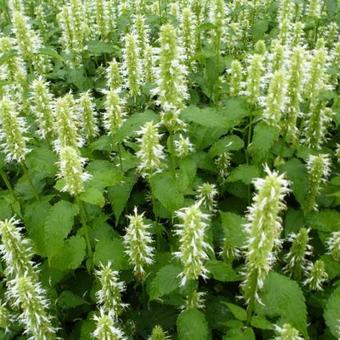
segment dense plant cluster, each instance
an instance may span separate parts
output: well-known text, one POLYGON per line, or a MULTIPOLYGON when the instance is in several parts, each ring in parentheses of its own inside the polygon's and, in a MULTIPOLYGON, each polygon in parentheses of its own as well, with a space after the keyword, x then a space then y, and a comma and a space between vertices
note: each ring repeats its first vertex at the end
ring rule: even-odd
POLYGON ((0 248, 0 339, 62 339, 240 340, 265 339, 340 339, 340 99, 339 95, 340 45, 339 33, 340 9, 337 0, 30 0, 0 0, 0 248))

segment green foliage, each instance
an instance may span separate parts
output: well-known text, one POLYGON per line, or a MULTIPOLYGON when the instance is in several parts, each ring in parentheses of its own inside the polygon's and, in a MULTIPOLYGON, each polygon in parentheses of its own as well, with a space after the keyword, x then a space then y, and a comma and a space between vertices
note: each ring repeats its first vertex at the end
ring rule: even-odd
POLYGON ((339 35, 340 9, 338 0, 206 1, 64 0, 0 0, 0 340, 35 338, 28 323, 30 310, 12 298, 14 283, 23 277, 12 272, 10 261, 22 261, 20 248, 5 249, 2 224, 14 217, 24 250, 28 247, 35 274, 27 279, 37 283, 36 291, 46 293, 46 312, 51 315, 58 339, 102 339, 99 319, 107 322, 126 339, 233 340, 274 339, 284 324, 297 329, 304 339, 337 339, 340 335, 340 264, 330 249, 330 238, 340 231, 340 148, 339 35), (292 242, 301 229, 308 230, 309 239, 299 275, 290 277, 288 261, 296 261, 289 253, 292 242), (107 291, 119 287, 119 316, 104 310, 99 302, 103 281, 107 291), (307 283, 314 263, 323 263, 328 277, 318 291, 311 290, 307 283), (307 161, 314 157, 326 161, 319 176, 312 175, 307 161), (281 179, 274 183, 269 180, 265 190, 257 196, 269 171, 281 179), (112 275, 107 282, 98 273, 103 264, 112 275), (46 93, 36 93, 34 83, 46 84, 46 93), (79 185, 73 193, 66 188, 70 180, 79 185), (131 218, 138 215, 134 227, 126 237, 131 218), (289 181, 287 194, 279 190, 284 180, 289 181), (80 99, 84 95, 91 99, 86 110, 80 99), (63 120, 56 113, 61 101, 64 112, 63 120), (197 272, 183 280, 189 267, 197 272), (21 26, 13 19, 17 16, 23 17, 21 26), (249 229, 253 221, 256 225, 252 235, 249 229), (277 201, 275 210, 267 201, 277 201), (137 272, 134 263, 143 263, 137 272))

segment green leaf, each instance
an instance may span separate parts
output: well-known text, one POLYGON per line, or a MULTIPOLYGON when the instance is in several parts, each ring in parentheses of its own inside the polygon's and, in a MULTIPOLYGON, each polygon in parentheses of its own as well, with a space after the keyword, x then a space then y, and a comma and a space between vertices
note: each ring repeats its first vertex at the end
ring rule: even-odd
POLYGON ((109 53, 110 54, 114 52, 114 45, 111 43, 106 42, 102 41, 96 41, 90 41, 88 44, 88 50, 91 54, 96 55, 100 55, 105 53, 109 53))
POLYGON ((240 276, 233 270, 232 266, 225 263, 221 261, 213 260, 206 262, 206 268, 208 269, 209 273, 211 273, 213 278, 218 281, 225 282, 231 282, 240 281, 240 276))
POLYGON ((150 179, 151 191, 154 196, 165 208, 171 212, 183 207, 184 202, 184 198, 177 188, 176 183, 171 174, 167 172, 157 174, 153 175, 150 179))
POLYGON ((96 205, 102 208, 105 204, 105 198, 102 192, 97 189, 93 187, 92 187, 85 189, 85 192, 84 192, 79 195, 79 199, 83 201, 91 204, 96 205))
POLYGON ((324 316, 326 323, 334 337, 337 338, 340 336, 339 324, 340 316, 340 287, 338 287, 330 296, 327 302, 325 307, 324 316))
POLYGON ((66 290, 62 292, 58 298, 57 303, 62 309, 67 309, 74 308, 87 303, 86 301, 79 296, 75 294, 72 291, 66 290))
POLYGON ((250 184, 253 180, 255 178, 259 177, 260 175, 260 170, 257 166, 253 165, 242 164, 237 167, 237 168, 233 169, 228 177, 227 182, 232 182, 241 181, 246 184, 250 184))
POLYGON ((244 147, 244 143, 242 139, 235 135, 230 135, 232 136, 227 136, 220 139, 212 145, 209 151, 209 155, 212 159, 213 158, 217 156, 226 151, 237 151, 243 148, 244 147))
POLYGON ((118 224, 120 216, 125 208, 129 198, 132 190, 137 180, 136 176, 133 173, 131 176, 127 176, 122 182, 108 189, 108 195, 115 217, 116 221, 116 225, 118 224))
POLYGON ((227 131, 241 122, 242 119, 248 115, 248 110, 241 106, 238 108, 236 100, 231 100, 227 106, 218 109, 207 107, 202 109, 198 107, 194 106, 190 106, 182 111, 181 116, 184 120, 195 123, 201 125, 205 127, 214 128, 223 128, 227 131))
POLYGON ((68 235, 72 229, 74 218, 78 213, 76 206, 66 201, 60 201, 51 207, 47 213, 47 216, 44 225, 44 230, 45 252, 49 258, 53 256, 60 251, 64 244, 64 240, 68 235))
POLYGON ((269 330, 273 329, 273 324, 264 318, 257 315, 256 315, 252 317, 251 322, 251 326, 254 326, 252 327, 265 330, 269 330))
POLYGON ((112 265, 113 270, 124 270, 129 268, 126 256, 124 252, 124 247, 121 238, 115 238, 111 240, 106 239, 98 241, 95 248, 94 257, 94 261, 95 265, 104 264, 108 263, 110 261, 112 265))
POLYGON ((12 217, 12 209, 10 204, 3 198, 1 198, 0 201, 0 220, 8 219, 12 217))
POLYGON ((92 187, 96 188, 100 191, 103 191, 104 188, 113 186, 119 183, 123 180, 123 175, 121 171, 110 162, 105 160, 95 160, 88 165, 87 170, 92 176, 91 180, 87 183, 87 187, 92 187))
POLYGON ((246 239, 246 235, 244 229, 244 224, 246 223, 246 219, 234 213, 228 212, 224 212, 220 212, 222 223, 222 227, 224 232, 224 236, 232 246, 240 248, 245 244, 246 239))
POLYGON ((157 122, 160 120, 159 115, 154 112, 155 111, 149 110, 145 110, 147 111, 132 114, 124 123, 117 133, 114 137, 114 141, 118 143, 129 137, 136 136, 136 134, 145 123, 150 121, 157 122))
POLYGON ((39 49, 39 54, 51 57, 56 60, 63 62, 64 60, 58 53, 56 50, 51 47, 48 47, 44 46, 39 49))
POLYGON ((31 152, 28 154, 25 162, 30 172, 34 172, 38 173, 40 178, 50 177, 54 177, 57 171, 57 167, 56 164, 58 159, 56 154, 49 149, 46 145, 44 145, 37 147, 33 148, 31 152))
POLYGON ((74 270, 80 267, 81 264, 85 257, 86 253, 86 244, 84 238, 80 236, 73 236, 66 240, 58 253, 53 256, 50 260, 50 266, 54 268, 62 271, 67 270, 74 270))
POLYGON ((24 214, 24 220, 26 228, 28 232, 29 237, 33 240, 34 245, 34 249, 37 254, 44 256, 46 255, 45 250, 46 247, 44 226, 46 218, 46 213, 50 210, 51 206, 48 201, 44 200, 46 201, 42 201, 34 202, 26 206, 24 214))
POLYGON ((306 192, 306 188, 308 187, 308 174, 305 166, 300 160, 296 159, 291 159, 281 166, 279 169, 287 174, 287 178, 291 181, 293 193, 297 200, 301 206, 303 204, 306 192))
POLYGON ((308 214, 307 219, 308 224, 311 228, 324 232, 332 232, 339 231, 340 229, 340 213, 334 210, 326 209, 328 210, 324 210, 317 212, 315 212, 308 214))
POLYGON ((307 312, 303 293, 298 283, 284 276, 274 272, 271 272, 265 281, 264 289, 260 295, 262 303, 263 304, 257 303, 256 308, 258 314, 267 316, 270 318, 281 317, 282 322, 287 322, 297 329, 306 337, 308 336, 307 329, 307 312))
POLYGON ((248 148, 248 150, 254 159, 258 162, 260 162, 266 158, 270 153, 270 151, 279 136, 279 130, 276 128, 268 125, 264 123, 258 123, 255 127, 254 131, 254 135, 251 143, 248 148))
POLYGON ((169 294, 180 286, 180 281, 178 276, 181 272, 181 268, 177 266, 169 264, 165 266, 158 271, 155 276, 152 280, 150 284, 150 290, 149 292, 150 300, 154 300, 163 296, 169 294))
POLYGON ((227 303, 222 301, 222 303, 226 304, 231 312, 235 318, 242 321, 246 321, 247 319, 247 313, 245 309, 240 307, 236 305, 231 303, 227 303))
POLYGON ((187 190, 190 191, 192 187, 192 184, 195 178, 197 170, 197 165, 195 160, 191 158, 187 158, 182 160, 179 162, 179 169, 178 174, 177 181, 179 184, 179 188, 181 192, 185 193, 187 190))
POLYGON ((209 331, 207 322, 204 314, 200 311, 196 309, 192 308, 182 312, 177 319, 178 340, 207 340, 209 337, 209 331))

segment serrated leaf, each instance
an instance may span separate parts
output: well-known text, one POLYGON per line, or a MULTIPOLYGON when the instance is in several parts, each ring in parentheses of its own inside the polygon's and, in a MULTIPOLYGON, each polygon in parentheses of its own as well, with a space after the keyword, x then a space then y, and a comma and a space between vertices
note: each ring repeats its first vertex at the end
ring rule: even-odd
POLYGON ((145 123, 150 121, 157 122, 160 120, 159 115, 154 112, 155 111, 149 110, 145 110, 147 111, 135 113, 128 118, 124 123, 117 133, 114 137, 114 141, 118 143, 129 137, 135 136, 136 134, 145 123))
POLYGON ((111 262, 113 270, 121 270, 128 269, 129 267, 126 256, 124 252, 124 247, 121 238, 115 238, 110 240, 105 239, 98 241, 95 247, 94 257, 93 259, 95 265, 105 264, 111 262))
POLYGON ((86 253, 86 244, 84 238, 80 236, 73 236, 66 240, 58 253, 50 259, 50 266, 57 269, 62 271, 69 270, 74 270, 78 268, 81 264, 85 257, 86 253))
POLYGON ((75 294, 71 291, 67 290, 63 291, 62 292, 58 298, 57 303, 62 309, 67 309, 74 308, 87 303, 86 301, 79 296, 75 294))
POLYGON ((281 171, 286 173, 287 177, 292 183, 291 187, 293 191, 293 193, 300 205, 303 205, 304 200, 306 193, 306 189, 308 186, 308 176, 306 168, 304 164, 300 160, 296 159, 291 159, 281 166, 280 169, 281 171))
POLYGON ((209 155, 212 159, 213 158, 219 155, 224 152, 229 151, 237 151, 243 148, 244 147, 244 143, 242 139, 235 135, 230 135, 232 136, 227 136, 220 139, 212 145, 209 151, 209 155))
POLYGON ((87 203, 88 203, 99 206, 100 208, 104 207, 105 203, 105 198, 102 192, 99 190, 93 187, 89 187, 91 188, 88 188, 83 192, 79 195, 79 199, 87 203))
POLYGON ((227 179, 227 182, 232 182, 241 181, 246 184, 249 184, 254 180, 252 179, 256 178, 260 176, 260 170, 257 166, 253 165, 242 164, 237 167, 237 168, 233 169, 227 179))
POLYGON ((255 328, 266 330, 274 329, 273 328, 273 324, 264 318, 257 315, 256 315, 252 317, 251 322, 251 326, 253 326, 255 328))
POLYGON ((78 212, 77 208, 69 202, 65 201, 60 201, 51 207, 47 213, 47 216, 44 225, 44 230, 45 252, 49 258, 53 256, 63 247, 64 241, 72 229, 74 218, 78 212))
POLYGON ((135 175, 133 173, 133 175, 125 177, 123 181, 120 183, 108 189, 108 196, 115 216, 116 222, 115 220, 116 224, 117 225, 122 212, 125 208, 131 192, 135 184, 137 179, 135 175))
POLYGON ((222 227, 224 232, 224 236, 232 246, 239 248, 243 246, 246 240, 246 235, 244 229, 244 224, 246 223, 246 219, 243 217, 234 213, 228 212, 224 212, 220 212, 222 223, 222 227))
POLYGON ((258 123, 254 129, 254 135, 251 143, 248 148, 248 150, 254 159, 258 162, 260 162, 270 154, 270 151, 279 136, 279 130, 276 128, 268 125, 264 123, 258 123))
POLYGON ((340 213, 334 210, 326 209, 328 210, 324 210, 317 212, 315 212, 308 214, 307 219, 308 224, 311 228, 324 232, 332 232, 339 231, 340 229, 340 213))
POLYGON ((247 313, 245 309, 234 304, 230 303, 225 303, 228 307, 231 312, 236 319, 243 321, 247 320, 247 313))
POLYGON ((114 51, 114 47, 113 44, 107 42, 101 41, 97 41, 97 40, 95 41, 90 41, 88 44, 88 50, 91 54, 96 55, 100 55, 106 53, 111 53, 114 51))
POLYGON ((180 286, 180 281, 178 276, 181 272, 181 268, 177 266, 169 264, 165 266, 158 271, 155 276, 152 280, 150 284, 150 289, 149 293, 150 297, 150 300, 154 300, 163 296, 169 294, 180 286))
POLYGON ((282 322, 287 322, 297 329, 307 338, 307 312, 303 293, 297 282, 275 272, 271 272, 265 281, 265 284, 263 290, 260 294, 262 304, 257 303, 256 308, 258 314, 267 316, 270 318, 281 317, 282 322))
POLYGON ((207 340, 209 337, 209 331, 208 324, 206 320, 205 315, 200 311, 196 309, 192 308, 182 312, 177 319, 178 340, 207 340))
POLYGON ((211 274, 214 279, 223 282, 231 282, 240 281, 240 276, 233 270, 232 266, 225 263, 221 261, 213 260, 209 261, 207 261, 206 266, 206 267, 211 274))
POLYGON ((123 175, 120 169, 118 169, 115 165, 108 161, 104 160, 95 160, 88 165, 87 170, 92 176, 91 180, 87 182, 86 188, 92 187, 102 191, 104 188, 113 186, 121 182, 123 178, 123 175))
POLYGON ((184 202, 184 198, 177 188, 176 183, 171 174, 167 172, 156 174, 149 179, 152 193, 157 200, 168 210, 171 212, 183 207, 184 202))
POLYGON ((50 177, 54 177, 57 171, 57 167, 56 164, 58 159, 55 153, 50 150, 47 146, 43 145, 42 146, 36 147, 28 154, 25 161, 28 168, 30 172, 35 172, 39 174, 40 178, 50 177))
POLYGON ((202 109, 196 106, 190 106, 182 111, 181 116, 184 120, 191 122, 210 128, 224 128, 226 132, 241 122, 242 119, 248 115, 247 109, 243 109, 242 106, 238 107, 234 101, 229 103, 229 105, 218 109, 207 107, 202 109))
POLYGON ((33 203, 26 206, 24 214, 24 220, 26 228, 28 232, 29 237, 33 240, 34 246, 34 250, 40 255, 46 256, 45 249, 46 249, 45 236, 44 226, 46 218, 46 213, 50 210, 51 206, 48 201, 38 201, 33 203))
POLYGON ((339 324, 340 316, 340 287, 336 288, 338 289, 335 289, 328 299, 325 307, 324 316, 326 323, 334 337, 337 338, 340 336, 339 324))

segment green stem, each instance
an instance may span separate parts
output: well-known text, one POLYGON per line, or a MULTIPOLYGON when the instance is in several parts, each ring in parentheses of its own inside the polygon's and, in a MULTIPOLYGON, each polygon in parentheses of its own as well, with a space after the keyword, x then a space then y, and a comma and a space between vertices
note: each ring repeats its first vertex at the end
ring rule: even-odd
POLYGON ((88 256, 90 260, 90 266, 92 269, 93 259, 93 252, 90 240, 89 233, 89 228, 87 222, 87 216, 86 211, 82 202, 79 198, 80 197, 76 197, 76 202, 79 208, 79 211, 81 223, 84 231, 84 234, 88 252, 88 256))
POLYGON ((31 187, 33 192, 33 194, 36 200, 39 201, 39 195, 33 183, 32 177, 31 176, 25 163, 23 162, 21 163, 24 175, 26 176, 31 187))

